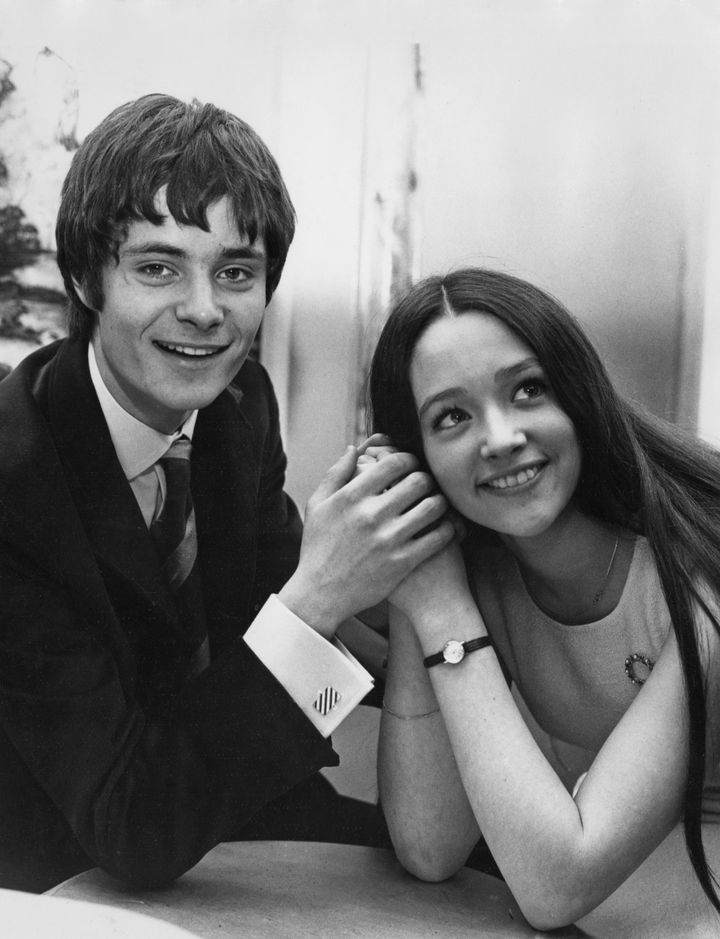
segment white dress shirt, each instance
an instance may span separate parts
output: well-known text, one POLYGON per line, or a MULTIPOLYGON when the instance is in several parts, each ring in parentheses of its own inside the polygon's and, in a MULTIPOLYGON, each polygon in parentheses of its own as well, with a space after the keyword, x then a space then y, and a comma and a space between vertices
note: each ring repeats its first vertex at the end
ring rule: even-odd
MULTIPOLYGON (((272 595, 261 609, 244 636, 244 641, 280 683, 323 736, 328 736, 373 687, 374 680, 338 639, 328 642, 285 606, 276 595, 272 595)), ((91 342, 88 348, 90 374, 119 462, 135 496, 147 526, 160 511, 165 497, 165 477, 158 461, 178 436, 185 435, 192 439, 198 412, 194 411, 174 434, 166 435, 137 420, 116 401, 102 379, 91 342)))

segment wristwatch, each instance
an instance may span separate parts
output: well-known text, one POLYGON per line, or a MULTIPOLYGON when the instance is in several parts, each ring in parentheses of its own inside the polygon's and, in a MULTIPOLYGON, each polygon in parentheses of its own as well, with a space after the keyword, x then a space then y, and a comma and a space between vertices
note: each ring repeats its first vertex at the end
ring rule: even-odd
POLYGON ((441 651, 424 658, 423 663, 427 668, 440 664, 458 665, 468 654, 473 652, 492 645, 492 640, 488 635, 463 642, 458 640, 448 640, 444 645, 441 651))

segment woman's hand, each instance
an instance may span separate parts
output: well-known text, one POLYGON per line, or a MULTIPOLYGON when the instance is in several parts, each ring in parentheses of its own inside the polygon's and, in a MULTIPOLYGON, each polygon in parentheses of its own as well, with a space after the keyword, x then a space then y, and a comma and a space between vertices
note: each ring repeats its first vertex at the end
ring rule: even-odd
POLYGON ((326 638, 330 638, 344 619, 385 599, 413 568, 444 547, 453 537, 453 526, 444 517, 448 503, 437 491, 433 478, 419 468, 417 458, 408 453, 392 452, 374 461, 364 472, 356 473, 357 449, 349 446, 346 453, 331 467, 307 504, 299 564, 295 572, 277 596, 287 607, 326 638))
POLYGON ((470 597, 469 589, 465 567, 459 545, 458 534, 444 549, 417 566, 396 588, 388 597, 389 602, 398 609, 413 623, 417 623, 420 618, 425 619, 436 611, 440 620, 444 620, 449 606, 465 596, 470 597))
POLYGON ((372 434, 371 436, 358 446, 358 455, 356 471, 356 476, 363 472, 392 453, 398 452, 397 448, 393 446, 389 437, 383 434, 372 434))
MULTIPOLYGON (((450 509, 446 517, 452 521, 456 531, 456 538, 444 549, 417 567, 393 592, 387 599, 411 620, 415 619, 413 612, 426 611, 436 604, 441 612, 446 608, 447 600, 455 599, 469 592, 464 565, 459 546, 465 534, 463 519, 450 509)), ((383 434, 374 434, 358 447, 359 455, 356 476, 398 450, 392 444, 390 438, 383 434)))

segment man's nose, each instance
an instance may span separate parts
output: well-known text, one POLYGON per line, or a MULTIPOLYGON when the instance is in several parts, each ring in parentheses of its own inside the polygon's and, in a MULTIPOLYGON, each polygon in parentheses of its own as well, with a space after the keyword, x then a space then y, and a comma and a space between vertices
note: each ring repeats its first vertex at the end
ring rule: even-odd
POLYGON ((187 283, 184 295, 177 304, 177 318, 182 321, 190 322, 200 329, 207 330, 222 323, 224 316, 224 310, 220 303, 213 282, 204 277, 196 277, 187 283))
POLYGON ((526 434, 521 428, 518 414, 501 409, 495 409, 486 414, 480 445, 480 454, 483 459, 488 459, 504 457, 525 446, 527 442, 526 434))

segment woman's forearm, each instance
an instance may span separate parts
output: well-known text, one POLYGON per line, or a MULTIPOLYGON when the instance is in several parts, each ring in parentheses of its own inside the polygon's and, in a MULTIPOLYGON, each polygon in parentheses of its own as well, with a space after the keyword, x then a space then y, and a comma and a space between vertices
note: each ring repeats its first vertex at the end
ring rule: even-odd
POLYGON ((401 863, 412 873, 425 880, 442 880, 456 872, 463 864, 480 835, 460 778, 438 704, 427 673, 422 663, 420 646, 410 624, 395 611, 391 611, 389 663, 380 734, 378 761, 380 798, 395 848, 401 863))
MULTIPOLYGON (((487 647, 467 656, 458 666, 440 665, 428 669, 460 777, 474 816, 521 908, 533 923, 546 929, 569 922, 592 908, 617 887, 667 833, 678 816, 684 782, 684 697, 677 658, 659 662, 651 680, 598 756, 576 799, 571 797, 537 745, 518 710, 493 649, 487 647), (639 739, 643 745, 643 760, 636 759, 639 739)), ((462 601, 455 606, 445 603, 443 613, 425 607, 414 620, 423 656, 437 651, 448 638, 468 639, 486 632, 480 613, 462 601)))

